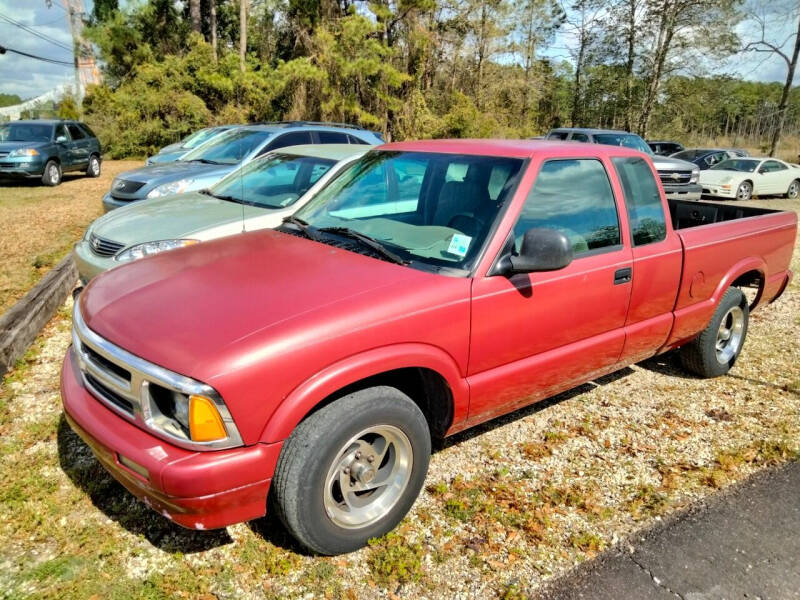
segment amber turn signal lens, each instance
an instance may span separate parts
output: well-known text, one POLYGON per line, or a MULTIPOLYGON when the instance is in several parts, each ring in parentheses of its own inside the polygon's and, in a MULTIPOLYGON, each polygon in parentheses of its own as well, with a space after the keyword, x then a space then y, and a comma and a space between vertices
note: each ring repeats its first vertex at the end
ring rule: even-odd
POLYGON ((203 442, 219 440, 227 437, 227 433, 221 417, 213 402, 204 396, 192 395, 189 399, 189 423, 190 433, 192 441, 203 442))

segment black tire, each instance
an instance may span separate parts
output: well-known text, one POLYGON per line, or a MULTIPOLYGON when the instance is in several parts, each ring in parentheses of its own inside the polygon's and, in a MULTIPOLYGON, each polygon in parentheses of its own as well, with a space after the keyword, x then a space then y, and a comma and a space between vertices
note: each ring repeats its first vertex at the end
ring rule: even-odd
POLYGON ((709 378, 716 377, 726 374, 734 365, 740 353, 746 339, 749 316, 749 309, 747 300, 743 293, 738 288, 729 288, 724 295, 717 308, 709 324, 696 339, 681 348, 680 355, 684 368, 702 377, 709 378), (739 337, 735 348, 728 347, 727 351, 733 353, 728 357, 724 356, 725 353, 718 349, 719 340, 718 335, 722 332, 723 319, 734 321, 740 315, 742 320, 739 337))
POLYGON ((101 176, 101 161, 97 155, 90 156, 86 171, 87 176, 95 178, 101 176))
MULTIPOLYGON (((430 432, 423 413, 410 398, 395 388, 380 386, 354 392, 325 406, 301 422, 284 443, 272 483, 274 505, 281 520, 289 531, 303 546, 316 553, 327 555, 347 553, 363 547, 369 538, 378 537, 392 530, 408 512, 421 490, 427 472, 431 450, 430 432), (401 487, 396 500, 378 519, 361 526, 347 528, 337 523, 333 513, 326 511, 326 483, 331 475, 342 477, 336 466, 341 464, 342 451, 354 437, 374 426, 400 429, 410 446, 412 458, 405 487, 401 487)), ((342 472, 351 473, 349 467, 342 472)))
POLYGON ((53 160, 48 160, 44 168, 41 180, 44 185, 53 187, 59 185, 62 179, 62 170, 60 164, 53 160))
POLYGON ((752 184, 748 181, 744 181, 738 186, 736 194, 734 200, 741 201, 748 201, 752 198, 753 188, 752 184))
POLYGON ((800 195, 800 180, 797 179, 792 181, 787 191, 786 196, 789 199, 797 199, 800 195))

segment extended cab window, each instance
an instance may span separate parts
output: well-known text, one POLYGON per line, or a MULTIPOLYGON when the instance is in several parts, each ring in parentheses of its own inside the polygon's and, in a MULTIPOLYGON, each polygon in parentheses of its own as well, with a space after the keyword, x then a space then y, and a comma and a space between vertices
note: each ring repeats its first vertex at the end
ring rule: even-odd
POLYGON ((605 169, 600 161, 591 159, 565 160, 553 160, 543 163, 514 228, 515 248, 519 252, 522 237, 527 230, 533 228, 544 228, 557 230, 565 234, 572 244, 575 255, 620 245, 620 231, 617 211, 611 186, 605 169))
POLYGON ((650 167, 644 159, 635 157, 621 158, 611 158, 622 184, 633 240, 633 245, 638 246, 661 241, 666 238, 666 224, 664 211, 659 191, 650 167))

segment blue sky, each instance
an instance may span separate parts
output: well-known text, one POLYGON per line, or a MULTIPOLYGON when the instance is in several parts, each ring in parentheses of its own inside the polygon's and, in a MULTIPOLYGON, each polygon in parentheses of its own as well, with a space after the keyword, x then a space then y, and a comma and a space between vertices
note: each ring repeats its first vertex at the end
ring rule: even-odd
MULTIPOLYGON (((74 82, 74 70, 60 65, 53 65, 8 53, 0 56, 0 93, 17 94, 25 98, 36 96, 60 84, 74 82)), ((66 45, 71 47, 71 40, 64 0, 52 0, 49 9, 46 0, 0 0, 0 15, 4 15, 66 45)), ((777 56, 749 53, 744 55, 738 55, 722 63, 714 65, 714 70, 720 73, 728 73, 752 80, 769 81, 781 81, 785 80, 786 66, 777 56)), ((24 31, 0 18, 0 44, 22 51, 59 60, 72 61, 71 53, 67 50, 24 31)), ((540 53, 545 56, 566 58, 569 54, 565 47, 571 44, 568 36, 560 35, 551 48, 540 53)), ((783 42, 792 33, 797 21, 785 20, 780 27, 770 29, 770 37, 783 42)), ((739 24, 738 32, 745 42, 757 33, 752 23, 739 24)), ((83 0, 87 10, 91 10, 92 0, 83 0)), ((785 48, 790 51, 791 39, 785 48)))

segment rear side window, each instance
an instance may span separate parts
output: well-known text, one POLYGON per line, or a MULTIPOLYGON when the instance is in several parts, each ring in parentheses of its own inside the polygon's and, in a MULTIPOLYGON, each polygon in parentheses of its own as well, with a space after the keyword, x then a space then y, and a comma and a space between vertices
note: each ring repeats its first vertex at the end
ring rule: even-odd
POLYGON ((319 137, 319 143, 324 144, 348 144, 347 135, 342 133, 326 131, 320 131, 316 133, 319 137))
POLYGON ((89 126, 83 123, 79 123, 79 125, 83 130, 87 136, 88 137, 95 138, 97 137, 93 131, 89 128, 89 126))
POLYGON ((666 238, 666 227, 665 216, 659 191, 655 179, 649 166, 644 159, 633 157, 625 158, 619 157, 612 160, 621 182, 625 197, 625 201, 633 239, 633 246, 640 246, 661 241, 666 238))
POLYGON ((552 160, 543 164, 514 228, 515 248, 519 252, 522 236, 529 228, 545 228, 560 231, 571 241, 574 254, 578 255, 620 245, 620 231, 617 211, 611 186, 605 169, 600 161, 593 159, 573 160, 552 160))
POLYGON ((347 138, 350 144, 367 145, 369 145, 369 143, 355 136, 348 134, 347 133, 347 138))
POLYGON ((67 127, 71 136, 73 140, 77 140, 82 139, 86 137, 85 133, 75 124, 69 123, 71 124, 67 124, 67 127))

